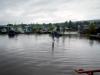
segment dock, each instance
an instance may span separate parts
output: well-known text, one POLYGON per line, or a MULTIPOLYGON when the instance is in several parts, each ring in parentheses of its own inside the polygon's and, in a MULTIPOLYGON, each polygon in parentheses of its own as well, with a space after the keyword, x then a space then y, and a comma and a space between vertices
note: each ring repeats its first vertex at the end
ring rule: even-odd
POLYGON ((90 35, 90 38, 93 39, 100 39, 100 36, 98 35, 90 35))
POLYGON ((76 35, 80 33, 77 32, 63 32, 65 33, 61 33, 59 34, 63 36, 70 35, 76 35))

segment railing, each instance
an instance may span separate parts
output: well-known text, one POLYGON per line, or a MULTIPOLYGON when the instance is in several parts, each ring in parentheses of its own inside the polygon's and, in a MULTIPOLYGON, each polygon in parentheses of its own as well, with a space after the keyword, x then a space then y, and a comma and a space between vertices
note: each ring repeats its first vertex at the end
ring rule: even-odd
POLYGON ((94 75, 95 72, 100 72, 100 68, 99 70, 89 70, 85 71, 84 69, 78 69, 80 70, 75 70, 75 72, 77 72, 79 74, 85 74, 90 75, 94 75))

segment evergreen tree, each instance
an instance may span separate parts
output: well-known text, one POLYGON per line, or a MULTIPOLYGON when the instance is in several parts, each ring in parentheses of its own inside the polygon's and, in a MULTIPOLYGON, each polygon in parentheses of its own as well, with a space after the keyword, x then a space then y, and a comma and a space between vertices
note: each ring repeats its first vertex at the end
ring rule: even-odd
POLYGON ((89 34, 95 34, 96 32, 96 24, 94 23, 90 23, 89 28, 89 34))

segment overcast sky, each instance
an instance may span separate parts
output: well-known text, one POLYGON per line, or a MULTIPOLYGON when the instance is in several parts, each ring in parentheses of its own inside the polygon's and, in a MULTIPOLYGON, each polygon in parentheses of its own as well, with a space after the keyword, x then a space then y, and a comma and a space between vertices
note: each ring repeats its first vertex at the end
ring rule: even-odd
POLYGON ((0 24, 14 23, 18 24, 16 23, 23 23, 21 22, 26 23, 47 23, 52 22, 50 23, 59 22, 63 22, 69 20, 79 20, 96 19, 100 19, 100 0, 0 0, 0 24))

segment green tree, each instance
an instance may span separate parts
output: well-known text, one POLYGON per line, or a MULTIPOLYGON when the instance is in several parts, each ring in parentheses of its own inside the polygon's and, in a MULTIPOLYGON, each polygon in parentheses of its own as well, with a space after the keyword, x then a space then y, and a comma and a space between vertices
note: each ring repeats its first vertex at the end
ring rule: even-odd
POLYGON ((94 23, 90 23, 89 28, 89 34, 95 34, 96 32, 96 24, 94 23))

